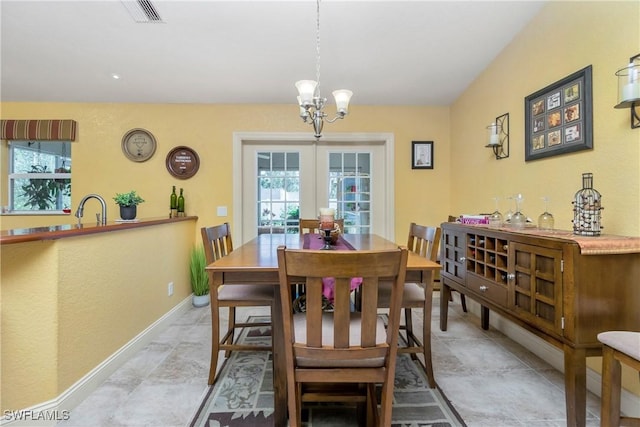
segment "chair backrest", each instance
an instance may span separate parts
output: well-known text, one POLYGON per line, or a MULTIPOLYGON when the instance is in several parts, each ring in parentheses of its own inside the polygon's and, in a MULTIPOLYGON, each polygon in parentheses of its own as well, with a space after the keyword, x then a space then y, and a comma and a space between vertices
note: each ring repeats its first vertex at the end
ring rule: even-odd
POLYGON ((425 226, 419 225, 415 223, 411 223, 407 243, 408 250, 412 251, 435 262, 438 261, 439 250, 441 237, 441 227, 425 226))
POLYGON ((227 255, 233 251, 233 245, 229 223, 226 222, 220 225, 201 228, 201 232, 207 265, 227 255))
MULTIPOLYGON (((311 233, 317 233, 319 225, 319 219, 299 219, 299 226, 300 234, 311 233)), ((335 220, 335 224, 336 222, 340 228, 341 231, 344 235, 344 219, 340 218, 335 220)))
POLYGON ((285 355, 289 364, 294 361, 296 366, 315 367, 368 367, 382 367, 396 357, 401 302, 408 253, 406 248, 381 251, 292 250, 282 246, 277 249, 285 342, 285 355), (393 281, 388 328, 379 320, 377 307, 378 283, 380 278, 393 281), (306 287, 306 312, 294 314, 291 305, 292 300, 290 283, 300 283, 300 278, 304 278, 306 287), (327 280, 335 281, 333 312, 323 312, 323 285, 327 280), (362 283, 359 288, 362 304, 361 312, 351 312, 351 281, 362 279, 362 283))

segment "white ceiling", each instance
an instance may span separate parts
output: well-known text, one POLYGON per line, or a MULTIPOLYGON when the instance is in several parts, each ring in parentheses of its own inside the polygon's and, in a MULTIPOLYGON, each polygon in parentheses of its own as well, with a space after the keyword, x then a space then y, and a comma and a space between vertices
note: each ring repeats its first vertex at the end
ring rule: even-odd
MULTIPOLYGON (((6 101, 188 103, 295 103, 295 80, 316 78, 316 3, 312 0, 284 1, 214 1, 154 0, 154 5, 164 23, 136 23, 120 0, 96 1, 31 1, 1 0, 1 100, 6 101), (122 76, 119 80, 112 79, 113 73, 122 76)), ((322 96, 329 97, 333 89, 349 88, 354 92, 352 103, 371 105, 450 105, 544 5, 543 1, 341 1, 325 0, 320 4, 322 96)))

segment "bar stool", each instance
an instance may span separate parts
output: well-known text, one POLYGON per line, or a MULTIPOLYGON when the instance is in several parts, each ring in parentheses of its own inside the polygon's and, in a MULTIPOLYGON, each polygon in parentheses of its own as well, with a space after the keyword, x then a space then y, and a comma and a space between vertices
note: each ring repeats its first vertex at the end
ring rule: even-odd
POLYGON ((598 334, 597 338, 603 345, 603 360, 601 406, 601 427, 610 427, 622 425, 629 426, 640 426, 640 418, 625 417, 620 415, 621 389, 621 362, 640 372, 640 332, 620 331, 606 331, 598 334))

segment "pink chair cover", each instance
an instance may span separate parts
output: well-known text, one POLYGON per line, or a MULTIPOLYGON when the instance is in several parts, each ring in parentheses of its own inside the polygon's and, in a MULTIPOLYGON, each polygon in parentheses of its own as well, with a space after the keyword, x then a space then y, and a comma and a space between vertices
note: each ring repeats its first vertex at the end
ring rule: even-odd
MULTIPOLYGON (((304 235, 303 249, 321 249, 324 245, 324 241, 319 234, 314 234, 308 233, 304 235)), ((323 278, 323 294, 329 301, 333 302, 334 300, 335 278, 331 277, 323 278)), ((354 248, 340 236, 334 246, 336 250, 353 250, 354 248)), ((362 284, 362 277, 356 277, 351 279, 350 290, 352 291, 356 289, 362 284)))

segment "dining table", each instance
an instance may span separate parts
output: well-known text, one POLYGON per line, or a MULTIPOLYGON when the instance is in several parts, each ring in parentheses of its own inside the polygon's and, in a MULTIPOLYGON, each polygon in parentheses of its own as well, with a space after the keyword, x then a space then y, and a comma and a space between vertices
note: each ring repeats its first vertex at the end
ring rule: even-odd
MULTIPOLYGON (((278 246, 285 246, 290 249, 308 249, 309 238, 321 239, 319 235, 303 235, 297 234, 262 234, 236 248, 229 254, 208 265, 206 269, 212 272, 213 278, 212 290, 221 285, 248 284, 263 284, 267 286, 279 286, 277 251, 278 246)), ((287 425, 287 409, 286 368, 284 353, 283 320, 280 300, 280 292, 276 291, 271 309, 271 319, 274 405, 274 426, 287 425)), ((407 263, 406 282, 420 282, 424 287, 427 304, 427 316, 430 316, 432 303, 433 281, 436 272, 442 267, 438 264, 409 250, 407 263)), ((398 248, 398 244, 378 235, 372 234, 345 234, 340 236, 344 244, 355 250, 388 250, 398 248)), ((427 355, 431 354, 430 334, 431 322, 426 320, 424 343, 427 355)), ((433 381, 433 372, 430 360, 425 363, 428 377, 433 381)), ((216 323, 211 327, 219 327, 216 323)))

